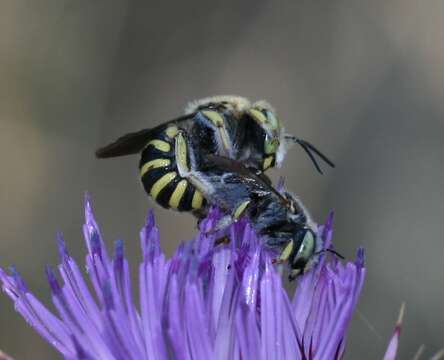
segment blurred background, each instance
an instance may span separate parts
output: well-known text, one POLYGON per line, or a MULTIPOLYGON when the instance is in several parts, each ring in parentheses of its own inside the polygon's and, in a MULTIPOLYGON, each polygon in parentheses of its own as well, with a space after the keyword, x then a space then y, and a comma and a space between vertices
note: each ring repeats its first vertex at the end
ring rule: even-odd
MULTIPOLYGON (((84 191, 92 193, 96 215, 109 245, 117 238, 124 238, 134 270, 139 259, 138 232, 151 205, 138 181, 137 156, 99 162, 93 155, 95 148, 127 132, 153 126, 181 114, 187 101, 215 94, 238 94, 254 100, 265 98, 275 106, 288 131, 313 142, 337 163, 337 168, 319 176, 301 149, 292 148, 282 169, 273 173, 274 179, 284 174, 288 188, 299 195, 320 223, 332 208, 335 212, 335 247, 350 259, 359 245, 366 248, 368 271, 365 287, 349 334, 347 359, 381 359, 403 300, 407 302, 407 309, 399 359, 411 358, 422 343, 428 356, 444 346, 444 236, 442 230, 444 207, 444 47, 443 2, 438 0, 348 1, 197 1, 177 2, 129 1, 3 0, 0 9, 0 266, 17 265, 31 289, 49 303, 48 287, 44 275, 44 264, 58 264, 55 231, 63 231, 72 254, 83 264, 84 248, 81 232, 84 191)), ((3 294, 0 298, 0 348, 18 359, 58 359, 58 355, 16 314, 10 301, 3 294)), ((192 217, 155 208, 165 250, 170 255, 181 239, 191 238, 196 228, 192 217)))

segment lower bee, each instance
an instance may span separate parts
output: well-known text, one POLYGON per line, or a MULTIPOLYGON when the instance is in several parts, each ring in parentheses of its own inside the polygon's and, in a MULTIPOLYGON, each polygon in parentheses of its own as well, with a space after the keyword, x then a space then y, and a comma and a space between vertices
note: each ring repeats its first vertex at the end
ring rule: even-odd
POLYGON ((244 215, 248 217, 255 231, 266 247, 280 252, 280 257, 274 261, 280 263, 288 263, 290 270, 289 280, 293 280, 318 260, 318 255, 325 251, 331 251, 338 255, 334 250, 325 249, 322 239, 318 236, 317 227, 301 201, 287 192, 281 193, 262 177, 252 172, 240 163, 231 159, 211 155, 207 160, 205 170, 210 190, 206 195, 210 202, 225 211, 226 213, 212 231, 217 234, 244 215))
POLYGON ((190 104, 187 108, 184 115, 153 128, 125 135, 114 142, 96 151, 97 158, 106 158, 141 153, 139 166, 141 179, 146 192, 162 207, 182 211, 191 211, 199 215, 206 206, 208 190, 208 180, 203 167, 210 154, 229 158, 241 162, 255 173, 260 174, 270 168, 281 164, 290 145, 297 142, 308 155, 317 169, 321 171, 314 155, 318 156, 331 166, 335 165, 312 145, 306 141, 285 133, 271 105, 264 101, 251 103, 245 98, 233 96, 218 96, 199 100, 190 104))

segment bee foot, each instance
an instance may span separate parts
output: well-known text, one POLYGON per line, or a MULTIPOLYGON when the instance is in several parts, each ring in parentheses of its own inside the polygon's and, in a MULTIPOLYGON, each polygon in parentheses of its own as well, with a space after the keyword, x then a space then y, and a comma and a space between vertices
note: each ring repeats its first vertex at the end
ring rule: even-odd
POLYGON ((274 265, 278 265, 282 264, 286 262, 284 259, 278 259, 274 258, 276 259, 272 259, 272 264, 274 265))

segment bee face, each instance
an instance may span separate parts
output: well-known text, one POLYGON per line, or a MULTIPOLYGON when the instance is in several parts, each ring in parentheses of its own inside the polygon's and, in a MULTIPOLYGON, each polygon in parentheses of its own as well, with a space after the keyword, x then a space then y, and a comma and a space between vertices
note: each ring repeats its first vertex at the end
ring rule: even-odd
POLYGON ((186 114, 192 114, 201 111, 212 111, 214 116, 219 118, 220 127, 224 129, 231 141, 232 149, 227 150, 225 145, 223 155, 247 163, 249 167, 264 171, 274 166, 281 167, 287 151, 295 142, 301 145, 314 163, 319 172, 321 172, 312 152, 319 156, 331 166, 335 165, 309 143, 290 134, 286 134, 273 107, 267 102, 262 100, 252 103, 247 98, 223 95, 210 97, 192 102, 186 107, 186 114), (248 137, 243 137, 243 133, 247 127, 249 133, 248 137))
POLYGON ((284 249, 281 255, 281 260, 288 261, 291 271, 289 277, 290 281, 294 279, 299 275, 303 273, 307 269, 309 264, 313 258, 315 254, 316 248, 316 236, 312 230, 308 229, 299 230, 294 239, 290 241, 284 249))
POLYGON ((261 101, 254 104, 251 108, 247 110, 247 114, 252 118, 265 134, 263 147, 265 155, 269 156, 277 153, 281 144, 281 127, 280 122, 277 117, 274 110, 271 105, 263 101, 261 101))

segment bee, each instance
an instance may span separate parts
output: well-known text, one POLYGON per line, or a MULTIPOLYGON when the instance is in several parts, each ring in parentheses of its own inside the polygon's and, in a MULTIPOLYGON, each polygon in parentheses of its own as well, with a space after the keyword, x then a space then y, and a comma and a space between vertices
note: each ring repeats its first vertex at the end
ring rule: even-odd
POLYGON ((273 263, 287 263, 290 269, 289 280, 294 280, 297 276, 302 274, 312 265, 316 263, 320 254, 329 251, 341 256, 333 250, 324 248, 323 240, 318 236, 317 225, 312 219, 308 211, 299 199, 285 191, 279 192, 269 183, 239 162, 228 158, 210 155, 203 166, 212 191, 206 195, 212 204, 222 209, 226 215, 221 218, 210 232, 218 234, 220 239, 225 239, 224 230, 232 223, 244 216, 248 217, 254 229, 266 248, 280 252, 279 256, 273 263))
POLYGON ((183 116, 176 118, 151 129, 146 129, 125 135, 114 142, 96 151, 97 158, 108 158, 141 153, 139 167, 141 179, 146 192, 162 207, 182 211, 190 211, 199 217, 204 213, 208 202, 209 187, 208 180, 202 165, 212 154, 239 161, 256 174, 260 174, 272 167, 281 165, 291 144, 298 143, 308 155, 318 171, 322 173, 314 155, 318 156, 333 168, 333 163, 310 143, 286 133, 280 123, 272 106, 265 101, 251 102, 245 98, 236 96, 216 96, 194 101, 188 105, 183 116))

